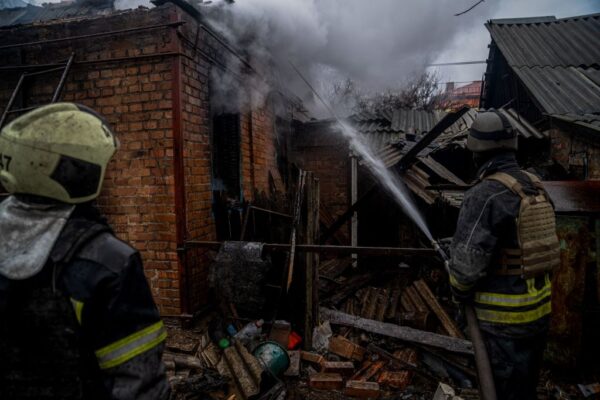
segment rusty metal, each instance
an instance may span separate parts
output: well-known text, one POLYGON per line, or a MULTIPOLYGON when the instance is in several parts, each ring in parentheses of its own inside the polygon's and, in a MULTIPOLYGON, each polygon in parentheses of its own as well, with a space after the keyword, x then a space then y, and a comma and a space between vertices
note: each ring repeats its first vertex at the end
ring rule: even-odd
POLYGON ((544 187, 553 202, 557 213, 600 213, 600 203, 598 200, 598 195, 600 192, 600 181, 589 181, 547 181, 543 182, 544 187))
POLYGON ((51 102, 54 103, 59 99, 61 94, 69 72, 70 72, 71 67, 75 56, 75 52, 72 52, 65 66, 58 85, 57 86, 53 95, 51 102))
POLYGON ((559 267, 553 272, 552 287, 552 311, 547 355, 554 364, 567 368, 572 368, 577 365, 583 346, 583 337, 585 290, 589 262, 594 260, 591 257, 592 235, 590 218, 583 216, 559 216, 557 218, 557 232, 561 246, 559 267))
POLYGON ((150 25, 140 27, 111 31, 68 37, 63 38, 49 39, 39 41, 19 43, 0 46, 0 50, 8 49, 12 48, 45 45, 52 43, 57 43, 66 41, 70 41, 108 36, 112 36, 140 31, 158 29, 166 27, 177 27, 185 24, 185 21, 174 21, 166 24, 150 25))
MULTIPOLYGON (((177 245, 178 249, 182 249, 187 237, 186 195, 185 190, 184 161, 184 145, 183 134, 181 89, 182 91, 182 75, 181 56, 172 59, 172 110, 173 154, 175 214, 176 224, 175 228, 177 245)), ((189 273, 187 263, 187 252, 178 250, 180 285, 180 301, 183 314, 191 313, 190 294, 190 284, 189 273)), ((172 31, 172 40, 176 41, 177 37, 175 31, 172 31)))
MULTIPOLYGON (((326 253, 335 254, 356 254, 369 255, 386 256, 420 255, 429 256, 437 254, 433 249, 425 248, 408 248, 386 247, 360 247, 344 246, 322 245, 313 245, 299 244, 295 246, 297 251, 326 253)), ((211 241, 206 241, 190 240, 185 242, 184 246, 181 250, 200 247, 218 250, 221 246, 223 242, 211 241)), ((263 248, 269 250, 274 250, 289 251, 292 244, 282 244, 264 243, 263 248)))

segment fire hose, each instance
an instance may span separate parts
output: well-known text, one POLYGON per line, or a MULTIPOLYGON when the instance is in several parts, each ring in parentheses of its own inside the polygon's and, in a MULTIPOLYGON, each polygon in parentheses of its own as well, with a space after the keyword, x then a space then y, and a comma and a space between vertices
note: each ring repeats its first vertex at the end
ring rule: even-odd
MULTIPOLYGON (((465 303, 464 308, 470 338, 473 345, 475 356, 475 361, 479 383, 479 389, 482 400, 497 400, 495 387, 490 360, 477 319, 475 312, 471 304, 465 303)), ((434 249, 442 259, 444 263, 447 272, 450 273, 449 268, 449 262, 450 260, 448 256, 437 242, 433 240, 432 244, 434 249)))

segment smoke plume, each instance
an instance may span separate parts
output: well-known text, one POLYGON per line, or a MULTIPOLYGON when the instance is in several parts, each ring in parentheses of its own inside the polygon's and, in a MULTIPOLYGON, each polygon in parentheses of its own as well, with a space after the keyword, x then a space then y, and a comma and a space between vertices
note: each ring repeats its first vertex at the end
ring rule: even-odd
POLYGON ((211 23, 232 42, 250 54, 254 60, 271 60, 277 67, 279 81, 305 100, 311 98, 308 88, 296 75, 289 63, 296 65, 317 87, 327 90, 326 85, 333 80, 352 79, 362 90, 378 90, 388 87, 399 87, 411 78, 423 72, 426 65, 436 58, 465 26, 465 21, 481 21, 483 16, 491 14, 496 4, 486 2, 473 10, 467 18, 457 18, 452 15, 470 6, 473 0, 237 0, 233 2, 220 0, 202 6, 211 23))

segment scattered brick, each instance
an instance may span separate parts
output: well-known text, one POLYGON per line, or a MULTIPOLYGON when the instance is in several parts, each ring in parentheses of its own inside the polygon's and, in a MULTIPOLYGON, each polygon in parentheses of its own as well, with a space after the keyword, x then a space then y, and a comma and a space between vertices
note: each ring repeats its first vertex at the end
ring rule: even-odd
POLYGON ((341 390, 343 387, 343 379, 340 374, 330 373, 317 373, 309 376, 309 386, 316 389, 329 390, 341 390))
POLYGON ((354 381, 351 380, 346 383, 344 390, 344 394, 349 397, 370 398, 379 398, 381 393, 380 388, 378 383, 374 382, 354 381))

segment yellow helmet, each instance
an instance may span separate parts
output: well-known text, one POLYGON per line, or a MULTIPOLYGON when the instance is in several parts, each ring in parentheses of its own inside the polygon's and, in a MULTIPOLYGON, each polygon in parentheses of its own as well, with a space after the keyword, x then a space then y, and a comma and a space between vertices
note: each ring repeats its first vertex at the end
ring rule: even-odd
POLYGON ((0 133, 0 181, 6 190, 12 193, 32 194, 74 204, 92 200, 99 195, 107 165, 118 147, 118 142, 115 135, 104 118, 91 109, 82 105, 71 103, 55 103, 40 107, 19 117, 6 126, 0 133))

